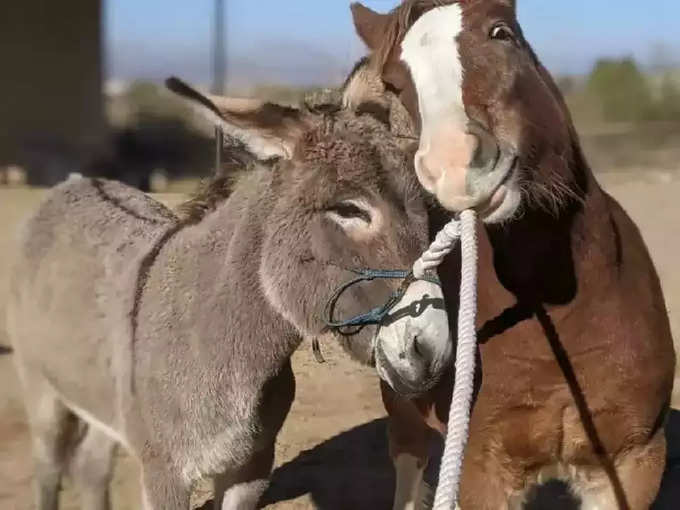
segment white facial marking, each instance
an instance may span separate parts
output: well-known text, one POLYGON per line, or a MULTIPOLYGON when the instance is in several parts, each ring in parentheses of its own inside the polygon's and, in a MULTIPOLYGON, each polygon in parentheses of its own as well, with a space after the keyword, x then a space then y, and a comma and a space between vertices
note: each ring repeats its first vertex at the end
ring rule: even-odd
POLYGON ((458 39, 463 30, 463 12, 459 3, 432 9, 421 16, 408 31, 401 45, 401 59, 409 69, 417 95, 421 126, 420 144, 414 160, 416 173, 422 186, 436 197, 446 209, 457 212, 470 208, 487 208, 481 211, 485 223, 501 222, 512 218, 519 206, 521 195, 516 177, 506 178, 515 159, 507 155, 506 159, 490 157, 485 161, 475 161, 475 157, 483 147, 491 155, 492 143, 497 142, 491 137, 481 137, 472 133, 463 98, 464 69, 461 59, 458 39))
POLYGON ((405 36, 401 46, 402 51, 401 58, 409 68, 417 91, 423 129, 433 125, 431 121, 444 116, 450 120, 452 115, 463 124, 467 122, 462 95, 463 69, 458 48, 457 38, 463 28, 462 11, 459 5, 454 4, 432 9, 419 18, 405 36))
POLYGON ((401 57, 408 67, 417 93, 421 127, 420 143, 414 162, 417 176, 422 186, 429 192, 435 195, 444 206, 453 210, 463 210, 473 201, 467 195, 467 170, 478 142, 468 131, 468 120, 463 100, 463 68, 459 52, 458 37, 463 28, 462 11, 459 5, 455 4, 429 10, 417 20, 407 33, 401 45, 401 57))

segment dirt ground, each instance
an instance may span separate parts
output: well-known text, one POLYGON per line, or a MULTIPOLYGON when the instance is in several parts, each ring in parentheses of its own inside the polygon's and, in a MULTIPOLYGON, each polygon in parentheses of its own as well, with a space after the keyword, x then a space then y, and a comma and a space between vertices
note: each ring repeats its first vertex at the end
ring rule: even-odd
MULTIPOLYGON (((277 444, 276 469, 264 503, 268 508, 377 509, 390 508, 394 477, 388 460, 384 416, 375 373, 352 362, 334 345, 323 346, 327 363, 321 366, 315 362, 309 345, 303 344, 293 358, 298 390, 295 402, 277 444)), ((680 244, 680 173, 646 173, 642 174, 602 174, 601 180, 609 191, 620 200, 639 225, 647 241, 660 273, 676 338, 680 338, 680 273, 675 266, 680 244)), ((30 484, 32 475, 29 444, 18 384, 9 355, 3 355, 0 349, 0 510, 22 510, 31 508, 30 484)), ((7 261, 11 256, 16 223, 39 202, 41 193, 35 190, 0 190, 0 289, 5 289, 8 275, 7 261)), ((140 508, 137 468, 129 457, 120 454, 113 486, 114 510, 130 510, 140 508)), ((677 508, 680 472, 680 415, 673 415, 671 455, 678 463, 669 469, 662 496, 666 501, 658 506, 659 510, 677 508)), ((63 490, 61 510, 76 510, 77 500, 67 481, 63 490)), ((195 492, 195 506, 199 506, 210 497, 210 484, 198 485, 195 492)), ((9 343, 4 335, 4 290, 0 292, 0 346, 9 343)), ((175 203, 180 197, 164 196, 166 202, 175 203)), ((680 409, 680 394, 674 400, 675 407, 680 409)))

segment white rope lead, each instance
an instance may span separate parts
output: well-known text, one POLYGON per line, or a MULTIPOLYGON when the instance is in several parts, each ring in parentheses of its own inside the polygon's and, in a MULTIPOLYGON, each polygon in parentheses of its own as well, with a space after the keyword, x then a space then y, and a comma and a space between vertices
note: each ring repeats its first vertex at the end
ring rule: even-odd
POLYGON ((461 221, 457 220, 452 220, 437 234, 435 239, 426 252, 415 263, 413 267, 414 276, 419 279, 422 279, 427 271, 435 269, 441 264, 446 256, 453 250, 461 236, 461 221))
POLYGON ((444 451, 439 474, 439 482, 436 490, 433 510, 454 510, 457 504, 464 452, 467 443, 474 382, 476 355, 477 270, 478 257, 477 246, 476 213, 472 210, 462 211, 460 220, 453 220, 437 235, 429 250, 414 264, 413 272, 416 277, 422 277, 425 271, 436 268, 452 250, 460 238, 462 259, 460 294, 458 317, 458 339, 456 351, 456 364, 454 388, 450 410, 444 451))

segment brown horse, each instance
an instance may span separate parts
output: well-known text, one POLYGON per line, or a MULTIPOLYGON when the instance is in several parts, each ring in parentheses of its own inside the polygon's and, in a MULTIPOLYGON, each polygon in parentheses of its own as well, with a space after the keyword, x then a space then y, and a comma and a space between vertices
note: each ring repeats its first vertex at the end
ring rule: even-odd
MULTIPOLYGON (((658 277, 638 229, 618 203, 601 189, 585 159, 572 120, 559 90, 522 35, 513 0, 408 0, 388 14, 378 14, 356 3, 352 7, 357 31, 372 52, 362 72, 352 74, 367 83, 366 72, 371 70, 380 86, 347 83, 345 104, 381 103, 371 96, 376 90, 395 93, 409 112, 420 138, 415 167, 421 184, 450 212, 476 207, 486 222, 480 258, 479 311, 481 378, 464 465, 460 502, 463 510, 521 508, 533 488, 552 478, 566 483, 585 509, 647 509, 656 497, 664 467, 666 446, 662 430, 672 389, 675 355, 664 301, 658 277)), ((384 400, 390 415, 390 444, 398 475, 395 508, 416 507, 432 427, 444 434, 453 377, 419 400, 406 400, 383 385, 384 400)), ((451 256, 441 269, 448 309, 457 308, 458 259, 451 256)))

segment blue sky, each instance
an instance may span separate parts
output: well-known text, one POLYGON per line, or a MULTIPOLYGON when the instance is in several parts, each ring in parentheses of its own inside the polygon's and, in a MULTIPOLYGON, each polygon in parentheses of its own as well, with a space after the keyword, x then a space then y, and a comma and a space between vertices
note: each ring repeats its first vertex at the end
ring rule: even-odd
MULTIPOLYGON (((227 42, 232 82, 272 79, 283 81, 337 81, 364 49, 354 34, 347 0, 227 0, 227 42)), ((518 0, 520 22, 528 39, 551 70, 561 73, 586 72, 596 57, 632 54, 643 61, 649 61, 655 47, 663 46, 677 57, 680 53, 680 0, 518 0)), ((213 0, 105 0, 108 68, 109 77, 159 79, 170 74, 179 74, 191 80, 205 82, 209 80, 213 0)), ((365 4, 377 10, 385 11, 397 4, 397 0, 365 0, 365 4)))

